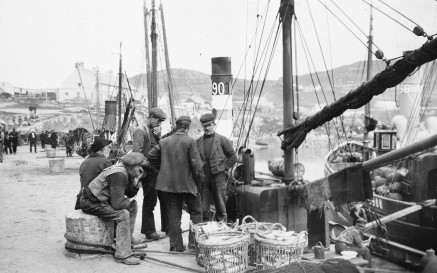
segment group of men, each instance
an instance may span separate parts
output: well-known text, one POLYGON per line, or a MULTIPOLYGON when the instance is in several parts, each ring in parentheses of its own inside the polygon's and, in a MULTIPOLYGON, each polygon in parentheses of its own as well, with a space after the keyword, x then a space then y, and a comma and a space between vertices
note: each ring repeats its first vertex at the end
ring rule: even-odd
MULTIPOLYGON (((96 136, 91 148, 92 153, 80 166, 81 188, 75 208, 81 208, 84 212, 117 221, 115 261, 127 264, 137 264, 141 261, 133 256, 131 245, 146 241, 136 239, 132 236, 137 210, 136 201, 129 199, 136 195, 141 184, 143 191, 143 206, 141 232, 147 240, 158 240, 162 237, 156 232, 153 212, 159 198, 161 211, 161 230, 170 236, 170 251, 181 252, 185 251, 182 236, 181 227, 182 205, 186 204, 190 219, 195 224, 212 220, 210 208, 211 196, 214 200, 215 208, 215 221, 227 221, 226 205, 227 171, 238 161, 233 148, 229 140, 215 132, 215 116, 211 114, 202 115, 200 121, 205 134, 196 140, 188 135, 192 119, 187 116, 181 116, 176 121, 175 133, 161 140, 160 124, 166 119, 166 114, 160 108, 154 108, 149 111, 149 116, 145 123, 138 127, 133 134, 133 151, 124 156, 120 162, 112 166, 105 155, 111 141, 96 136)), ((190 231, 188 246, 192 250, 195 246, 194 235, 190 231)))
MULTIPOLYGON (((53 129, 50 133, 49 131, 44 132, 44 131, 40 134, 39 135, 39 139, 41 143, 41 148, 44 149, 46 144, 50 144, 52 149, 58 147, 58 135, 53 129)), ((28 141, 31 154, 32 153, 32 149, 33 147, 35 153, 37 153, 37 146, 38 136, 35 131, 34 129, 31 129, 29 134, 28 135, 28 141)), ((67 151, 67 155, 68 157, 68 153, 67 151)))
POLYGON ((1 131, 0 140, 2 148, 2 153, 4 150, 5 154, 16 154, 19 138, 19 134, 15 127, 14 126, 11 132, 4 130, 1 131))

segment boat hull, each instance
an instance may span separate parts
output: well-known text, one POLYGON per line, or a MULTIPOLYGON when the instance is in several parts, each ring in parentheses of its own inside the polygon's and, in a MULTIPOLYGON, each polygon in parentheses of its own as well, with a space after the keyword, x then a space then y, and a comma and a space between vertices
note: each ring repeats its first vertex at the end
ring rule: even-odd
MULTIPOLYGON (((410 214, 392 221, 386 223, 387 235, 388 240, 387 245, 392 244, 396 246, 387 247, 390 249, 389 253, 381 253, 385 251, 373 251, 377 254, 398 263, 407 264, 412 262, 428 249, 437 249, 437 205, 432 205, 410 214)), ((389 215, 429 199, 436 199, 437 173, 437 153, 426 153, 415 158, 407 162, 408 174, 403 178, 401 182, 404 186, 404 190, 403 194, 408 202, 394 199, 374 193, 373 198, 370 204, 370 211, 374 211, 379 218, 389 215)), ((332 221, 345 225, 351 225, 352 221, 350 214, 351 204, 343 204, 332 216, 332 221)), ((334 173, 339 170, 338 165, 334 166, 327 161, 325 163, 325 174, 328 175, 334 173)), ((349 166, 349 163, 343 164, 341 169, 349 166)))

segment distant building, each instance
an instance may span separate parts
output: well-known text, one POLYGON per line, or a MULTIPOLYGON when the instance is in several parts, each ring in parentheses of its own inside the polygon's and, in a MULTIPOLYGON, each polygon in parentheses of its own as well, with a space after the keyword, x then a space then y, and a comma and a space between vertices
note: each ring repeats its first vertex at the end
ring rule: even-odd
MULTIPOLYGON (((118 93, 118 74, 114 73, 111 71, 107 73, 101 73, 97 67, 90 69, 86 69, 83 62, 76 62, 74 70, 63 82, 62 87, 59 91, 59 101, 78 101, 86 99, 89 103, 93 104, 97 103, 99 97, 100 105, 104 105, 104 100, 116 100, 118 93)), ((123 79, 123 89, 128 89, 127 85, 123 79)), ((136 90, 132 88, 132 91, 135 96, 136 90)))

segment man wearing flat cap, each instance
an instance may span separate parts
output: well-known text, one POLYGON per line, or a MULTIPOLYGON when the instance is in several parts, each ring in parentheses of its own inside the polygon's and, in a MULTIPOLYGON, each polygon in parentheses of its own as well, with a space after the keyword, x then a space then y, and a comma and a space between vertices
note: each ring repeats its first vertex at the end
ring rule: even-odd
POLYGON ((116 229, 115 252, 114 257, 116 262, 124 263, 130 265, 140 264, 140 260, 132 256, 133 252, 131 246, 136 243, 132 235, 134 230, 137 208, 136 200, 129 200, 137 194, 139 187, 139 181, 144 171, 149 169, 150 165, 143 154, 135 152, 127 153, 122 159, 122 162, 117 163, 112 166, 105 169, 94 179, 86 186, 82 188, 82 195, 80 201, 80 205, 83 212, 109 220, 114 220, 116 223, 116 229))
MULTIPOLYGON (((80 179, 81 186, 80 189, 86 186, 102 172, 106 168, 112 166, 112 162, 108 157, 111 149, 110 146, 112 143, 112 141, 101 137, 96 136, 89 150, 90 154, 82 163, 79 169, 80 179)), ((80 209, 80 201, 81 189, 77 197, 75 209, 80 209)))
MULTIPOLYGON (((182 205, 184 201, 187 206, 187 211, 190 215, 190 220, 195 224, 201 223, 202 217, 200 195, 198 191, 198 186, 202 183, 203 177, 202 165, 195 140, 187 134, 190 128, 191 120, 188 116, 181 116, 176 121, 176 132, 172 135, 163 139, 149 152, 148 156, 151 166, 160 169, 157 179, 156 186, 157 190, 165 192, 167 196, 167 200, 169 220, 170 251, 181 252, 185 251, 181 230, 181 225, 182 205)), ((195 244, 194 235, 191 231, 189 237, 189 247, 194 248, 195 244)))
MULTIPOLYGON (((147 239, 157 240, 161 238, 156 231, 154 216, 154 209, 157 203, 157 198, 159 198, 161 214, 161 231, 167 233, 168 231, 168 220, 165 194, 161 192, 157 192, 155 188, 157 173, 150 170, 147 175, 141 178, 143 189, 143 194, 144 198, 143 202, 142 217, 141 233, 145 235, 147 239)), ((133 133, 133 151, 141 153, 146 156, 153 147, 157 145, 160 139, 160 125, 166 118, 166 114, 159 108, 152 108, 149 112, 149 117, 146 121, 146 123, 139 126, 133 133)))
POLYGON ((229 139, 215 132, 215 115, 208 113, 200 116, 200 121, 204 131, 204 135, 197 139, 197 144, 203 164, 203 169, 205 176, 201 194, 202 201, 203 221, 211 221, 210 203, 212 198, 214 200, 216 215, 214 220, 219 221, 227 221, 226 205, 227 171, 237 162, 237 158, 235 152, 229 139))

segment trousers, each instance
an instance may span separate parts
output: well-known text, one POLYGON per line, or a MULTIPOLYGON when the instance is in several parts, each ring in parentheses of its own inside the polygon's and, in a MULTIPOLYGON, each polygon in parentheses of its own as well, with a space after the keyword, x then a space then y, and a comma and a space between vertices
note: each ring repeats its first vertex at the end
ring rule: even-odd
POLYGON ((36 142, 30 142, 29 144, 30 148, 30 152, 32 152, 32 147, 34 147, 34 151, 36 154, 36 142))
POLYGON ((184 201, 187 207, 187 211, 190 215, 190 220, 195 224, 201 223, 202 219, 202 211, 200 195, 199 194, 195 195, 188 193, 177 193, 167 192, 167 198, 169 222, 169 226, 170 248, 183 249, 183 241, 181 228, 182 206, 184 201))
POLYGON ((161 222, 161 231, 168 232, 169 228, 167 201, 166 192, 156 191, 155 188, 157 178, 157 174, 152 173, 141 179, 142 183, 144 200, 143 201, 142 218, 141 233, 147 235, 154 233, 156 230, 154 216, 154 210, 157 203, 158 197, 160 202, 161 222))
POLYGON ((131 237, 134 231, 135 223, 137 212, 137 204, 135 200, 132 201, 128 209, 116 210, 110 206, 107 202, 94 202, 83 194, 80 200, 80 205, 83 212, 93 215, 98 216, 105 219, 112 220, 116 222, 115 254, 115 258, 123 259, 132 256, 133 252, 131 248, 131 237))
POLYGON ((205 222, 213 220, 220 221, 227 221, 226 202, 226 193, 227 189, 226 174, 225 172, 221 172, 216 174, 212 174, 209 166, 204 166, 203 171, 204 169, 205 178, 202 184, 201 189, 201 197, 203 216, 203 221, 205 222), (211 197, 214 201, 216 213, 215 219, 210 219, 212 218, 210 209, 211 197))

